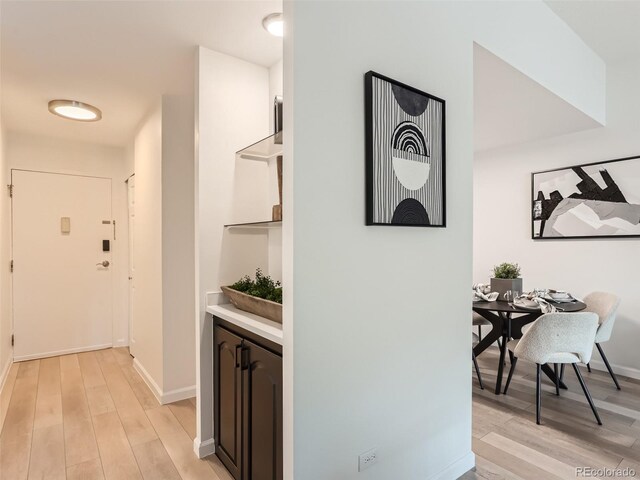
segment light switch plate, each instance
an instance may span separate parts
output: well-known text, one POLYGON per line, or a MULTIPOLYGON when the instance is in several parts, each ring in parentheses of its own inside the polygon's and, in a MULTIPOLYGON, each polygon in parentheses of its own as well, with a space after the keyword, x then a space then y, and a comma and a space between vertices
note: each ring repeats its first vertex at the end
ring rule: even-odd
POLYGON ((61 233, 64 234, 69 234, 70 232, 70 217, 61 217, 61 233))

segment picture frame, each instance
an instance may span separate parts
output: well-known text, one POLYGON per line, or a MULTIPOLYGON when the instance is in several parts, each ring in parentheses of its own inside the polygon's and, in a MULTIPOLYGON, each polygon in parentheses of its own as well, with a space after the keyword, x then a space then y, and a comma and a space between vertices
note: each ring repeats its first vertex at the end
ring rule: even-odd
POLYGON ((366 225, 378 225, 446 228, 446 104, 445 100, 370 70, 365 75, 365 133, 366 225))
POLYGON ((612 160, 588 163, 531 173, 531 238, 535 240, 634 238, 640 237, 640 156, 632 156, 612 160))

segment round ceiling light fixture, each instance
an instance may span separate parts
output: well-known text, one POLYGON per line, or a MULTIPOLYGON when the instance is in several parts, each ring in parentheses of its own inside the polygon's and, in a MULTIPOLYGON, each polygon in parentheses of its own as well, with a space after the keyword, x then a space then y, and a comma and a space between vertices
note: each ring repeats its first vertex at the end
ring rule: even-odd
POLYGON ((64 118, 78 121, 89 122, 99 121, 102 117, 102 112, 97 108, 92 105, 72 100, 59 99, 55 100, 51 100, 48 104, 48 110, 53 114, 64 118))
POLYGON ((272 13, 264 18, 262 23, 264 28, 271 34, 278 37, 283 37, 284 29, 284 22, 282 13, 272 13))

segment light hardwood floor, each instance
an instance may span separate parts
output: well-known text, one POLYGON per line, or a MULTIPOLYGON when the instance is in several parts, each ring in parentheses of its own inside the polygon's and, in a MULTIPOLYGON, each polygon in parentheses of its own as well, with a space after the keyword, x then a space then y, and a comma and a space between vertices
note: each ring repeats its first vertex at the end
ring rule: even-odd
POLYGON ((42 479, 103 479, 188 480, 233 480, 214 455, 201 461, 193 453, 193 439, 195 435, 195 399, 184 400, 169 405, 161 406, 133 367, 132 358, 124 347, 16 363, 11 368, 0 398, 0 480, 42 479))
MULTIPOLYGON (((195 433, 195 399, 189 399, 161 407, 135 370, 127 350, 118 348, 13 364, 0 397, 0 480, 38 479, 193 479, 232 480, 215 456, 200 461, 194 456, 192 444, 195 433)), ((616 390, 607 374, 601 372, 583 373, 605 424, 597 426, 572 371, 567 369, 566 381, 570 389, 557 398, 549 381, 544 383, 542 401, 543 426, 535 425, 535 368, 523 361, 519 363, 508 395, 495 396, 490 386, 495 383, 497 352, 491 349, 478 357, 486 390, 480 390, 474 376, 473 399, 473 447, 478 467, 463 476, 463 480, 478 479, 551 480, 576 478, 576 467, 634 468, 640 478, 640 381, 619 376, 622 391, 616 390)))
MULTIPOLYGON (((519 361, 508 395, 495 396, 494 391, 498 360, 497 349, 489 349, 478 357, 485 388, 480 390, 474 373, 473 398, 473 450, 476 455, 476 470, 465 474, 461 479, 518 479, 547 480, 585 478, 576 476, 576 467, 609 468, 630 468, 635 470, 636 478, 640 478, 640 381, 618 376, 622 389, 618 392, 606 372, 581 370, 597 406, 604 425, 598 427, 571 367, 566 370, 565 381, 570 389, 561 391, 560 397, 556 397, 554 386, 548 381, 544 381, 542 397, 542 425, 535 424, 535 365, 523 361, 519 361)), ((614 478, 603 476, 596 478, 614 478)))

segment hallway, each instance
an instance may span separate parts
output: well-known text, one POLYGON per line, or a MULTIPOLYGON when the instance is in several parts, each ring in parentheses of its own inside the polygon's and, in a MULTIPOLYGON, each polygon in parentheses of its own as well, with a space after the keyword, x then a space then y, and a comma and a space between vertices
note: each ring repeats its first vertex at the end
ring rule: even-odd
POLYGON ((215 456, 199 461, 192 450, 196 430, 196 415, 195 398, 161 406, 135 370, 127 348, 114 348, 13 364, 0 397, 0 478, 20 480, 35 478, 68 479, 154 479, 198 479, 227 480, 231 479, 215 456))

